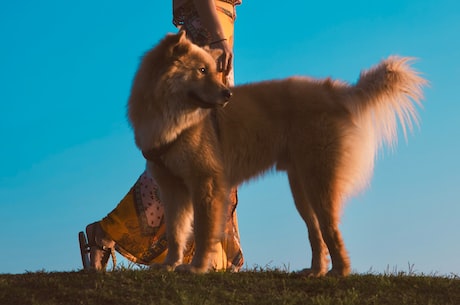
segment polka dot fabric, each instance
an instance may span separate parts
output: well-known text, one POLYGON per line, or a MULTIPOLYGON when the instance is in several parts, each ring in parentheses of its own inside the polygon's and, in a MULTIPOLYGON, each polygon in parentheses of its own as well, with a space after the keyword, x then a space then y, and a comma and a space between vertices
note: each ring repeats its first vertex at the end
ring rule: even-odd
POLYGON ((145 171, 141 176, 139 180, 140 186, 140 192, 142 204, 145 214, 147 221, 147 225, 154 228, 160 226, 164 212, 164 208, 163 204, 159 201, 159 193, 158 187, 156 183, 150 175, 145 171))

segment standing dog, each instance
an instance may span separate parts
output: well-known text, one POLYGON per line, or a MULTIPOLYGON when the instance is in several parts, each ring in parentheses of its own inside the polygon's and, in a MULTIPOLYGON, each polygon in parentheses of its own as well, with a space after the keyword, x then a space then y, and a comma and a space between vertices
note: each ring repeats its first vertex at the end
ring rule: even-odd
POLYGON ((357 83, 353 86, 329 79, 321 80, 299 77, 263 82, 228 88, 217 77, 214 51, 202 49, 188 41, 183 33, 167 35, 159 44, 144 56, 134 80, 128 106, 128 115, 134 131, 136 143, 148 161, 147 166, 158 182, 165 208, 168 243, 168 253, 162 267, 171 270, 183 270, 202 273, 209 269, 209 257, 221 235, 230 189, 273 168, 286 171, 296 206, 308 229, 312 253, 312 265, 304 271, 314 276, 326 275, 329 255, 333 263, 329 274, 344 276, 350 273, 350 263, 338 225, 342 206, 345 199, 368 184, 372 174, 376 153, 383 144, 394 144, 397 139, 398 118, 405 132, 417 121, 416 106, 422 98, 422 87, 427 82, 408 66, 409 58, 390 57, 375 67, 362 73, 357 83), (193 227, 196 244, 196 252, 190 265, 181 265, 184 247, 193 227))

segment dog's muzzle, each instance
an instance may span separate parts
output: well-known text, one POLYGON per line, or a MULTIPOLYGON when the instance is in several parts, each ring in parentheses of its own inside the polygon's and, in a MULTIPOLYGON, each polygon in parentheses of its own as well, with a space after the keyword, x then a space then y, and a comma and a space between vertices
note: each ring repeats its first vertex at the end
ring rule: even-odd
POLYGON ((230 89, 225 89, 222 91, 222 95, 224 99, 228 102, 228 100, 232 97, 232 93, 230 89))
POLYGON ((222 89, 220 93, 220 97, 213 101, 209 101, 204 99, 197 94, 193 91, 188 91, 188 96, 192 99, 193 103, 202 108, 206 108, 225 107, 228 103, 231 97, 232 97, 232 93, 230 89, 226 88, 222 89))
POLYGON ((220 105, 223 107, 225 107, 228 103, 231 97, 232 97, 232 93, 230 89, 225 89, 222 91, 222 95, 224 99, 224 103, 220 105))

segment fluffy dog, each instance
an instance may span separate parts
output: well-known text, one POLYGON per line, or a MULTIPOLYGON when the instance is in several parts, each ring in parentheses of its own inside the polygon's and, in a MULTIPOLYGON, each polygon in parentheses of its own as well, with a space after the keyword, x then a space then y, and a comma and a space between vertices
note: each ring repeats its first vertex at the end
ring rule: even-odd
POLYGON ((134 80, 128 104, 128 116, 134 130, 136 143, 147 159, 147 166, 158 182, 165 207, 168 242, 168 254, 162 266, 166 269, 205 273, 209 268, 209 257, 221 236, 230 189, 273 168, 287 172, 295 204, 308 229, 312 253, 311 267, 303 271, 316 277, 327 274, 329 254, 333 265, 328 274, 344 276, 350 273, 350 261, 338 226, 344 200, 367 185, 371 177, 377 152, 383 144, 396 143, 398 119, 406 135, 406 128, 411 129, 418 117, 416 107, 422 98, 422 88, 426 81, 410 68, 408 58, 390 57, 371 69, 363 72, 355 86, 329 79, 319 80, 302 77, 256 83, 227 88, 217 76, 214 51, 200 48, 189 41, 183 33, 167 35, 161 42, 144 56, 134 80), (182 254, 192 227, 197 250, 190 265, 182 264, 182 254))

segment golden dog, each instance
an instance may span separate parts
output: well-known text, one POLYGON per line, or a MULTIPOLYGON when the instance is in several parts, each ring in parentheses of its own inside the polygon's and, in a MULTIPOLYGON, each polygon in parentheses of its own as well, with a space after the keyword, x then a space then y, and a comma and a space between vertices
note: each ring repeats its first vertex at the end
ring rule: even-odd
POLYGON ((406 128, 417 122, 416 106, 422 98, 422 87, 427 82, 410 68, 408 58, 390 57, 368 71, 364 71, 354 86, 330 79, 318 80, 301 77, 256 83, 228 88, 217 77, 214 51, 200 48, 189 41, 183 33, 167 35, 155 48, 145 54, 134 80, 128 104, 128 116, 134 130, 136 143, 147 159, 147 166, 158 182, 165 208, 169 252, 161 268, 205 273, 210 267, 210 255, 221 236, 227 209, 227 200, 230 189, 273 168, 286 171, 297 210, 307 225, 312 252, 311 268, 303 270, 314 277, 327 274, 329 254, 333 265, 328 274, 344 276, 350 273, 350 261, 338 226, 344 200, 367 185, 372 175, 374 160, 379 149, 385 143, 391 145, 396 142, 398 119, 406 134, 406 128), (190 265, 182 265, 183 250, 192 229, 196 243, 196 252, 190 265))

